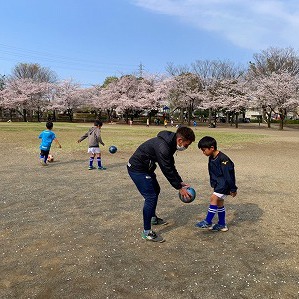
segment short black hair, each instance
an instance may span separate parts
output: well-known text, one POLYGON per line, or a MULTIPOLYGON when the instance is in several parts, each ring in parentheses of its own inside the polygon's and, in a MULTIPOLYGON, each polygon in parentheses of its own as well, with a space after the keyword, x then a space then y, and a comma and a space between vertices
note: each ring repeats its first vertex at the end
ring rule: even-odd
POLYGON ((95 120, 94 125, 95 126, 100 126, 100 128, 103 124, 102 121, 98 120, 95 120))
POLYGON ((53 128, 53 123, 49 121, 49 122, 46 123, 46 128, 50 130, 53 128))
POLYGON ((177 129, 176 134, 184 140, 186 141, 187 140, 193 142, 195 141, 195 135, 192 129, 188 127, 184 126, 182 126, 177 129))
POLYGON ((208 148, 214 147, 215 150, 217 150, 217 142, 215 138, 208 136, 206 136, 201 139, 200 139, 198 143, 198 147, 199 149, 208 148))

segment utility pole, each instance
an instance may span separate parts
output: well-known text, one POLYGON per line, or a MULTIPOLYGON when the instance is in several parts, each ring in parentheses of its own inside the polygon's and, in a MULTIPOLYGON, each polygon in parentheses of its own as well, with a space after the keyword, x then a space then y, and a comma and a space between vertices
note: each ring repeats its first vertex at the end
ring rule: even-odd
POLYGON ((143 65, 141 62, 139 65, 139 77, 142 78, 143 78, 143 65))

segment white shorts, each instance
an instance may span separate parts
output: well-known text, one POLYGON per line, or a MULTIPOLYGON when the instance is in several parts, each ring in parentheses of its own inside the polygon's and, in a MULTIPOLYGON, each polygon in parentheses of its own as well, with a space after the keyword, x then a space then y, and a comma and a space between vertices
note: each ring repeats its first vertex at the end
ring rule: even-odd
POLYGON ((213 194, 217 196, 219 198, 224 200, 227 196, 228 195, 217 193, 218 192, 213 192, 213 194))
POLYGON ((98 147, 90 147, 92 148, 88 148, 88 153, 97 154, 101 153, 100 152, 100 148, 98 147))

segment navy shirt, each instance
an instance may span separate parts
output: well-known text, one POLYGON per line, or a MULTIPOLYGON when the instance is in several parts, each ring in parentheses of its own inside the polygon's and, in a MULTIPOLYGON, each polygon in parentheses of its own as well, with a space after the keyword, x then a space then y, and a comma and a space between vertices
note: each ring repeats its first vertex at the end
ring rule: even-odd
POLYGON ((232 192, 236 192, 237 190, 235 175, 234 164, 228 156, 221 152, 220 151, 215 158, 211 156, 209 158, 208 168, 210 177, 210 182, 212 189, 213 187, 215 192, 228 195, 232 192))

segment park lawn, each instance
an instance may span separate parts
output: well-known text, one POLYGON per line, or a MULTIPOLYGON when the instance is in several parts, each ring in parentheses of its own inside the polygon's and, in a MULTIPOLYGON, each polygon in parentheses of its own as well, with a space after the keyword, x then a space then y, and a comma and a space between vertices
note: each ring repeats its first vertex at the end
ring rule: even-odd
MULTIPOLYGON (((176 131, 176 127, 153 126, 147 127, 143 125, 134 125, 132 126, 120 124, 112 124, 104 123, 102 130, 102 139, 107 147, 104 149, 108 150, 108 146, 113 145, 117 146, 118 150, 125 152, 131 152, 135 150, 138 145, 148 139, 156 136, 160 130, 165 130, 176 131)), ((20 147, 27 152, 31 153, 37 150, 40 142, 38 136, 45 128, 45 123, 32 123, 16 122, 14 123, 0 123, 0 137, 3 143, 15 143, 16 147, 20 147)), ((248 143, 253 143, 257 141, 261 142, 267 139, 267 135, 259 132, 254 133, 250 132, 245 132, 241 129, 227 128, 216 128, 212 129, 205 127, 198 126, 194 130, 196 137, 195 144, 190 147, 191 151, 197 150, 197 143, 199 139, 206 135, 213 136, 217 141, 220 148, 228 148, 232 147, 241 148, 248 143)), ((70 154, 87 148, 87 142, 84 141, 78 145, 77 141, 92 125, 92 123, 75 123, 55 122, 53 130, 62 146, 63 152, 70 154)))

